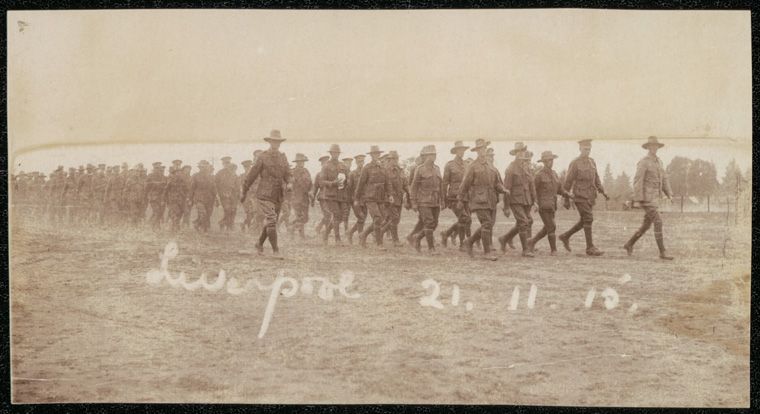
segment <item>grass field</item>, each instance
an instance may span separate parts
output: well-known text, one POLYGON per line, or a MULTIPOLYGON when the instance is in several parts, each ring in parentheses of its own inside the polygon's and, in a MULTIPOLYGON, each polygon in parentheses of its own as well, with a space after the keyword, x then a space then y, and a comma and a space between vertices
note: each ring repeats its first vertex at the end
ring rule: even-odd
MULTIPOLYGON (((252 255, 253 236, 236 233, 199 236, 189 229, 175 239, 179 253, 167 266, 173 277, 182 270, 192 282, 205 270, 212 285, 220 267, 240 285, 255 279, 263 285, 272 284, 279 271, 295 280, 274 293, 256 289, 237 294, 172 286, 165 280, 148 284, 147 271, 159 268, 159 255, 170 240, 169 235, 109 228, 51 228, 43 223, 13 220, 11 228, 12 395, 15 402, 211 402, 278 403, 501 403, 506 404, 749 407, 750 225, 727 225, 724 214, 664 213, 666 242, 676 261, 659 261, 652 233, 645 235, 630 258, 620 247, 640 223, 642 212, 596 212, 595 243, 608 253, 599 258, 584 257, 582 231, 572 239, 573 251, 550 257, 545 239, 535 259, 523 258, 514 250, 494 262, 472 259, 451 246, 440 256, 419 255, 408 246, 380 251, 374 248, 320 246, 314 238, 303 243, 282 237, 283 260, 252 255), (341 274, 350 271, 356 276, 344 295, 335 290, 331 300, 318 282, 304 283, 304 277, 324 277, 337 284, 341 274), (440 308, 420 304, 434 288, 428 277, 438 282, 440 308), (267 305, 276 302, 266 334, 259 337, 267 305), (535 285, 535 305, 528 307, 531 285, 535 285), (587 309, 585 303, 592 288, 597 292, 587 309)), ((576 219, 574 211, 561 211, 557 220, 560 232, 576 219)), ((416 218, 405 211, 400 232, 406 234, 416 218)), ((513 220, 500 217, 494 236, 504 233, 513 220)), ((441 227, 452 223, 451 211, 442 213, 441 227)), ((318 211, 312 210, 311 230, 318 211)))

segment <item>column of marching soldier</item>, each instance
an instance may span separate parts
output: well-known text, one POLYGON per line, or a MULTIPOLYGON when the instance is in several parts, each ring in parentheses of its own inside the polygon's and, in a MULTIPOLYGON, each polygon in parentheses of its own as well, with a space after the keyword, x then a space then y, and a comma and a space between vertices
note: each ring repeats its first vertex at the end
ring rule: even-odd
MULTIPOLYGON (((590 156, 591 140, 579 140, 580 156, 570 163, 564 184, 552 167, 557 156, 550 151, 543 151, 538 161, 544 165, 535 172, 531 162, 533 154, 523 142, 517 142, 509 154, 514 158, 502 176, 493 164, 495 154, 488 141, 479 138, 471 148, 458 140, 450 150, 453 157, 440 172, 435 145, 425 145, 409 170, 402 168, 396 151, 383 152, 374 144, 366 154, 340 158, 341 148, 334 143, 320 160, 321 169, 313 179, 303 164, 309 160, 301 153, 296 154, 293 168, 279 148, 284 139, 277 129, 263 139, 271 145, 267 151, 255 150, 252 160, 242 161, 244 172, 238 175, 230 157, 222 157, 222 169, 214 175, 212 164, 204 160, 198 162, 198 172, 191 175, 192 167, 173 160, 167 177, 164 165, 157 161, 149 174, 141 163, 129 169, 127 164, 108 167, 104 164, 69 169, 67 175, 61 165, 47 178, 40 172, 22 173, 12 179, 14 209, 23 216, 46 216, 52 224, 98 224, 110 226, 136 226, 146 221, 147 206, 151 207, 150 226, 157 231, 161 229, 167 215, 171 232, 189 226, 192 207, 196 209, 194 229, 208 233, 213 209, 221 206, 224 215, 218 223, 221 230, 233 231, 238 204, 242 204, 246 216, 239 229, 257 234, 256 249, 261 253, 268 239, 274 254, 279 254, 278 225, 284 225, 290 235, 305 238, 305 226, 309 220, 309 208, 319 204, 323 216, 314 229, 325 245, 332 234, 336 244, 341 245, 341 226, 352 244, 355 236, 364 248, 370 234, 379 248, 388 237, 395 246, 400 246, 398 229, 402 208, 411 209, 419 215, 416 224, 405 240, 420 253, 423 239, 430 254, 436 255, 435 233, 441 211, 449 208, 456 217, 455 224, 439 232, 442 246, 458 242, 460 250, 473 256, 475 246, 482 250, 484 259, 496 260, 492 234, 500 198, 505 216, 514 216, 515 226, 497 238, 501 252, 514 247, 513 238, 518 237, 524 257, 533 257, 536 244, 546 236, 552 256, 557 254, 557 239, 571 252, 570 237, 583 229, 587 256, 599 256, 604 253, 594 245, 592 228, 594 204, 598 193, 606 197, 594 161, 590 156), (558 197, 563 197, 563 206, 568 210, 572 200, 580 217, 577 223, 557 237, 554 220, 558 197), (532 234, 534 206, 543 224, 536 234, 532 234), (349 217, 352 210, 356 221, 349 229, 349 217), (467 150, 476 154, 476 159, 463 157, 467 150), (480 225, 473 231, 472 215, 480 225)), ((664 246, 658 203, 662 195, 671 198, 671 190, 662 162, 655 153, 663 146, 654 136, 641 146, 649 152, 638 164, 634 182, 634 202, 646 212, 642 225, 623 247, 630 256, 635 242, 653 225, 660 258, 670 260, 664 246)))

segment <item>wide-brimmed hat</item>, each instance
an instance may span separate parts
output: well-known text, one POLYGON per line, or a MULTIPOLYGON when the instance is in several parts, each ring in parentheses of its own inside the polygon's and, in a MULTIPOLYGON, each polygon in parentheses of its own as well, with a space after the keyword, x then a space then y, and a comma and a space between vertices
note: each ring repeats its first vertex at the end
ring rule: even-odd
POLYGON ((370 151, 366 154, 374 154, 372 153, 378 154, 382 153, 385 151, 381 151, 377 145, 373 145, 370 147, 370 151))
POLYGON ((262 151, 264 150, 258 149, 254 151, 253 154, 255 156, 265 151, 262 151))
POLYGON ((422 156, 427 155, 432 155, 437 154, 436 149, 434 145, 425 145, 420 152, 421 157, 422 156))
POLYGON ((513 149, 511 150, 510 150, 509 154, 514 156, 515 155, 519 153, 527 150, 527 145, 522 142, 516 142, 513 149))
POLYGON ((659 142, 657 137, 655 136, 649 136, 646 143, 642 144, 642 148, 647 149, 651 146, 656 146, 659 148, 663 147, 665 144, 659 142))
POLYGON ((269 136, 263 138, 265 141, 270 142, 272 141, 281 142, 286 140, 281 136, 281 132, 277 129, 273 129, 272 131, 271 129, 269 136))
POLYGON ((322 156, 318 159, 321 163, 322 162, 330 159, 330 157, 326 155, 322 156))
POLYGON ((185 165, 181 167, 181 170, 187 169, 190 170, 193 168, 189 165, 185 165))
POLYGON ((308 161, 308 159, 305 155, 301 153, 298 153, 295 155, 295 159, 291 162, 295 162, 304 161, 304 162, 308 161))
POLYGON ((182 164, 182 160, 176 159, 172 161, 173 166, 174 165, 178 165, 182 164))
POLYGON ((362 160, 366 158, 366 155, 362 154, 361 154, 354 156, 354 159, 357 160, 362 160))
POLYGON ((88 163, 86 166, 86 170, 91 170, 95 169, 95 166, 92 164, 88 163))
POLYGON ((199 167, 209 165, 211 164, 207 161, 205 160, 200 160, 198 163, 198 165, 199 167))
POLYGON ((581 147, 586 147, 586 146, 590 147, 591 145, 592 139, 581 139, 583 140, 579 140, 578 142, 581 147))
POLYGON ((229 156, 225 156, 221 158, 221 161, 226 164, 227 163, 231 162, 231 159, 233 159, 229 156))
POLYGON ((162 166, 162 163, 160 162, 156 162, 152 163, 152 165, 154 168, 158 168, 162 166))
POLYGON ((330 149, 327 150, 327 152, 340 152, 340 145, 336 144, 332 144, 331 146, 330 144, 330 149))
POLYGON ((542 162, 544 162, 548 160, 553 159, 551 160, 558 158, 558 155, 552 153, 554 152, 551 151, 543 151, 539 160, 537 161, 542 162))
POLYGON ((481 138, 475 140, 475 146, 470 149, 470 151, 476 151, 477 149, 487 147, 489 144, 490 146, 490 141, 486 141, 485 139, 479 139, 481 138))
POLYGON ((399 156, 396 150, 390 150, 387 154, 387 156, 388 158, 399 159, 399 156))
POLYGON ((453 155, 457 149, 465 149, 470 148, 466 145, 464 145, 462 141, 455 141, 454 145, 450 150, 450 151, 453 155))
POLYGON ((353 162, 353 157, 345 157, 341 159, 341 161, 348 162, 353 162))
POLYGON ((248 166, 253 164, 253 162, 254 161, 250 160, 247 159, 243 161, 240 163, 244 166, 248 166))

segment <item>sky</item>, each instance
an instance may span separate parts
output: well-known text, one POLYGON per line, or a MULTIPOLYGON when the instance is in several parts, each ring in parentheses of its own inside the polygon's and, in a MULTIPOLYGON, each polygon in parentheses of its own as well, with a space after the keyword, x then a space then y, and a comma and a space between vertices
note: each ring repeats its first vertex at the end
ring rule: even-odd
MULTIPOLYGON (((606 143, 631 140, 611 152, 636 161, 641 154, 626 151, 652 134, 675 143, 675 137, 703 137, 689 143, 722 152, 727 146, 751 149, 751 52, 749 11, 474 10, 352 11, 206 10, 124 10, 120 11, 12 11, 8 13, 8 115, 10 160, 32 160, 91 151, 71 144, 119 144, 115 148, 144 143, 202 143, 220 151, 245 143, 247 155, 273 127, 281 130, 293 153, 321 142, 366 143, 450 142, 484 137, 507 148, 518 140, 568 143, 587 136, 606 143)), ((575 148, 568 147, 562 158, 573 156, 575 148)), ((45 165, 65 162, 48 158, 45 165)))

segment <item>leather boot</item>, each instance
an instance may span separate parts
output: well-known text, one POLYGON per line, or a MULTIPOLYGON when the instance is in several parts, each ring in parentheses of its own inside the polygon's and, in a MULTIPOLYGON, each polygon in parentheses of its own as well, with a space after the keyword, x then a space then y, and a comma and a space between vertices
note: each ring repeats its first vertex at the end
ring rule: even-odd
POLYGON ((458 223, 454 223, 451 227, 446 230, 440 232, 441 239, 443 247, 448 247, 448 240, 450 236, 457 227, 458 223))
POLYGON ((424 230, 419 232, 414 235, 414 246, 415 250, 419 253, 421 252, 421 239, 426 236, 426 230, 424 230))
POLYGON ((362 247, 366 247, 366 240, 369 235, 369 234, 373 232, 373 225, 370 225, 360 233, 359 240, 359 242, 362 247))
POLYGON ((481 231, 481 237, 480 237, 483 248, 484 254, 484 258, 488 260, 498 260, 492 248, 492 237, 490 231, 481 231))
POLYGON ((279 255, 278 240, 277 230, 276 227, 268 227, 267 230, 267 235, 273 251, 274 256, 275 255, 279 255))
POLYGON ((579 221, 569 229, 558 237, 563 244, 563 245, 568 252, 572 251, 570 247, 569 240, 571 236, 583 228, 583 224, 579 221))
POLYGON ((502 236, 505 240, 506 245, 508 245, 511 249, 515 249, 513 242, 514 237, 519 233, 517 226, 513 226, 504 236, 502 236))
POLYGON ((457 228, 457 233, 459 240, 459 242, 460 250, 466 237, 466 232, 465 225, 460 224, 457 228))
POLYGON ((557 253, 556 239, 556 235, 553 233, 547 235, 547 237, 550 247, 551 250, 550 255, 556 255, 557 253))
POLYGON ((322 234, 322 241, 323 245, 327 245, 328 243, 329 236, 332 230, 332 222, 331 222, 326 225, 323 233, 322 234))
POLYGON ((520 231, 519 233, 519 237, 522 249, 522 256, 525 257, 534 257, 534 255, 531 248, 528 243, 528 232, 526 231, 520 231))
POLYGON ((584 233, 586 241, 586 254, 590 256, 600 256, 605 253, 595 247, 593 243, 592 228, 589 224, 588 226, 583 226, 584 233))
POLYGON ((673 257, 668 255, 667 254, 664 244, 664 241, 662 233, 655 233, 655 237, 658 247, 660 253, 659 255, 660 259, 667 260, 673 260, 673 257))
POLYGON ((374 235, 376 243, 379 247, 383 245, 383 234, 382 227, 376 226, 373 225, 374 231, 374 235))
POLYGON ((498 240, 500 245, 500 249, 502 253, 506 253, 507 249, 507 244, 506 235, 503 235, 498 238, 498 240))
POLYGON ((427 243, 428 247, 428 251, 433 255, 437 255, 438 254, 435 248, 434 231, 435 230, 430 229, 426 229, 425 232, 425 236, 427 243))
POLYGON ((623 245, 623 249, 627 250, 626 251, 628 256, 631 256, 633 252, 633 246, 642 235, 641 231, 636 231, 628 241, 623 245))
POLYGON ((268 235, 266 227, 262 229, 258 241, 255 247, 258 253, 263 253, 263 245, 266 240, 268 235))
POLYGON ((473 245, 476 241, 480 239, 480 235, 481 233, 480 229, 478 229, 471 235, 465 239, 462 245, 464 249, 468 254, 471 257, 475 256, 474 255, 473 249, 473 245))

